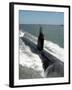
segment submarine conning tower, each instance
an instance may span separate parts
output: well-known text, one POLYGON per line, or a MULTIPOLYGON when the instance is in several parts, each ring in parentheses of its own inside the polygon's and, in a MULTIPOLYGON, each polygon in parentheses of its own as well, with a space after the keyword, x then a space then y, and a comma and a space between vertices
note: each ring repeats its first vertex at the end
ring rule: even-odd
POLYGON ((38 45, 37 46, 40 51, 43 50, 44 42, 44 36, 41 25, 40 28, 38 39, 38 45))

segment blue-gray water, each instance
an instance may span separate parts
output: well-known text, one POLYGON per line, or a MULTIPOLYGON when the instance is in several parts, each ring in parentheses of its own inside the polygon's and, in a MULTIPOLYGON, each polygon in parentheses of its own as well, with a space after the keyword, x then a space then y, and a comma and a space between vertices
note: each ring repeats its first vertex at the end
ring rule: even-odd
POLYGON ((36 36, 37 37, 38 37, 40 29, 41 26, 42 28, 42 30, 44 35, 44 39, 51 41, 57 44, 61 47, 64 48, 64 26, 62 25, 45 25, 31 24, 20 24, 19 27, 20 30, 25 31, 31 33, 31 34, 36 36))

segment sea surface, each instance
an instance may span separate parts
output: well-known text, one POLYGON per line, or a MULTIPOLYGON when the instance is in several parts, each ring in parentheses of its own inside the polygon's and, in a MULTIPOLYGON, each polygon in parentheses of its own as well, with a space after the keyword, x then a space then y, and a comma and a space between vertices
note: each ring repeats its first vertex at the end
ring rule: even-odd
POLYGON ((40 30, 40 26, 42 29, 42 31, 44 35, 44 39, 48 41, 50 41, 57 44, 58 45, 62 48, 64 48, 64 26, 62 25, 47 25, 33 24, 20 24, 19 26, 19 30, 22 30, 22 32, 27 32, 33 35, 34 36, 38 37, 40 30))

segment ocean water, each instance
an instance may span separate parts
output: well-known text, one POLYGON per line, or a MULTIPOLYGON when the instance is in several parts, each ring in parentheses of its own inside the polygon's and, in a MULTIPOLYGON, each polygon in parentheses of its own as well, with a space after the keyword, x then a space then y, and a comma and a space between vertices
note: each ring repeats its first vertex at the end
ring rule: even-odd
POLYGON ((50 41, 57 44, 58 45, 62 48, 64 48, 64 26, 62 25, 45 25, 31 24, 20 24, 19 27, 19 29, 23 31, 23 32, 27 32, 37 37, 38 37, 40 29, 41 26, 42 28, 43 33, 44 35, 44 39, 48 41, 50 41))

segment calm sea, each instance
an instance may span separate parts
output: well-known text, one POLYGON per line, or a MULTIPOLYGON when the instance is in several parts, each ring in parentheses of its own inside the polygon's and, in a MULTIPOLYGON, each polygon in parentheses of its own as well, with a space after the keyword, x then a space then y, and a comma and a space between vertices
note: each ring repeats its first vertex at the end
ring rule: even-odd
POLYGON ((31 24, 20 24, 19 27, 19 29, 23 31, 28 32, 37 37, 38 37, 40 29, 41 26, 42 28, 42 30, 44 35, 44 39, 51 41, 54 43, 58 44, 60 47, 64 48, 64 26, 62 25, 45 25, 31 24))

